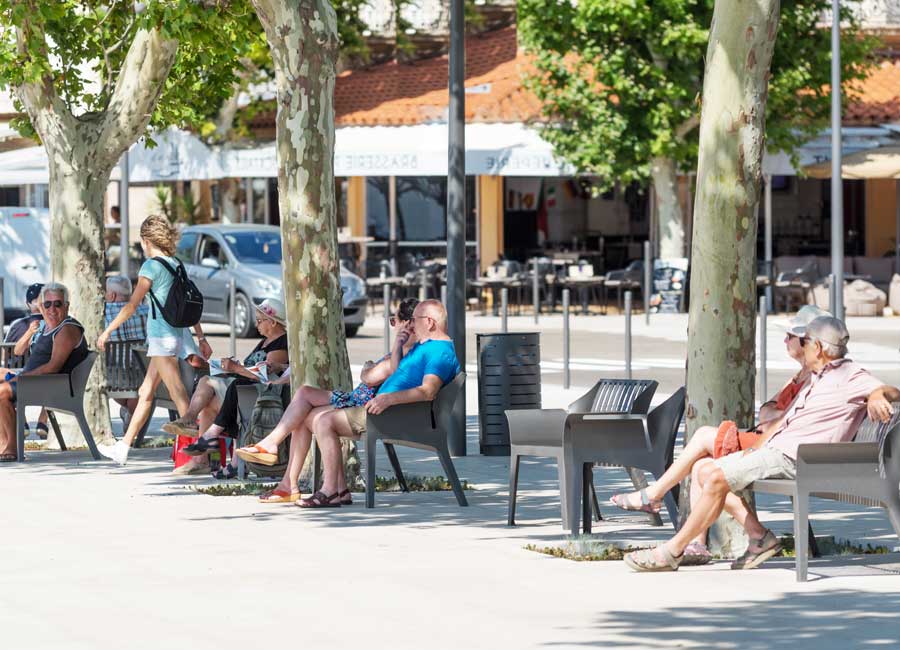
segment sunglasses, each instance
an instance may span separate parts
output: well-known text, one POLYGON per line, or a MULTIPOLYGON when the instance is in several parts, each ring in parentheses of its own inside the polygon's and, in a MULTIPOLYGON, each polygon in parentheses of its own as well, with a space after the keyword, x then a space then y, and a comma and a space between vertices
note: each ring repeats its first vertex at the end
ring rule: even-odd
POLYGON ((44 309, 50 309, 51 307, 56 308, 61 308, 66 303, 61 300, 54 300, 52 301, 44 301, 42 304, 44 309))

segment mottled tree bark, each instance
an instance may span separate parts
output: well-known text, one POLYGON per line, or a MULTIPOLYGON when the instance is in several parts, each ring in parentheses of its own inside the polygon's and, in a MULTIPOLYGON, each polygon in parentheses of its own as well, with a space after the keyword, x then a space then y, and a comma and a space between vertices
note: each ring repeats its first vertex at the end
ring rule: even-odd
MULTIPOLYGON (((159 32, 140 30, 132 41, 108 107, 103 111, 76 117, 59 97, 49 78, 19 86, 15 89, 47 151, 50 175, 51 257, 53 280, 64 283, 70 291, 70 314, 84 325, 88 344, 92 349, 104 327, 104 295, 103 196, 112 170, 121 156, 145 130, 175 59, 177 42, 163 39, 159 32)), ((102 439, 111 436, 104 360, 101 355, 95 365, 87 387, 85 406, 87 419, 95 438, 102 439)), ((66 428, 67 443, 77 444, 81 437, 77 429, 66 428)))
MULTIPOLYGON (((279 174, 278 180, 283 252, 283 287, 288 319, 288 333, 292 386, 295 391, 304 384, 333 389, 348 389, 352 382, 342 320, 342 295, 340 286, 333 162, 335 132, 333 99, 339 43, 336 15, 328 0, 252 0, 264 28, 274 63, 277 93, 276 140, 279 174)), ((347 455, 355 457, 355 448, 350 445, 344 448, 347 455)), ((358 466, 353 457, 347 466, 355 473, 358 466)))
MULTIPOLYGON (((688 403, 686 417, 688 436, 701 425, 717 425, 723 420, 733 420, 745 428, 753 421, 755 376, 756 212, 761 183, 761 170, 765 139, 765 114, 769 71, 778 24, 779 0, 716 0, 711 26, 703 93, 694 224, 687 369, 688 403)), ((712 530, 711 542, 718 542, 722 554, 736 553, 747 541, 735 525, 728 530, 712 530)))

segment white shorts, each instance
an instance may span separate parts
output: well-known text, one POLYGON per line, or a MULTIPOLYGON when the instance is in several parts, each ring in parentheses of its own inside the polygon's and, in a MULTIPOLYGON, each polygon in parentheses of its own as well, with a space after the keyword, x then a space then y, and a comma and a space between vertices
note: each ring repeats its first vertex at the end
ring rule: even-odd
POLYGON ((184 359, 193 354, 198 354, 198 351, 193 341, 193 337, 184 336, 180 337, 148 337, 147 342, 147 357, 175 357, 184 359), (190 343, 186 342, 189 337, 190 343))

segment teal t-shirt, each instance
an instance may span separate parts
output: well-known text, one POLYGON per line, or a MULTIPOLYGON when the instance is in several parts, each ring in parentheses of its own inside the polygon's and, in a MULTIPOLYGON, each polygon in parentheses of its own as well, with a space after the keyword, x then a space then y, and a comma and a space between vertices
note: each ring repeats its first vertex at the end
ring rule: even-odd
MULTIPOLYGON (((164 305, 175 277, 160 263, 152 259, 147 259, 140 268, 139 277, 144 277, 150 280, 152 284, 151 289, 159 304, 164 305)), ((154 306, 148 292, 146 299, 150 312, 147 324, 147 338, 183 337, 183 328, 176 328, 165 321, 160 309, 156 308, 154 313, 154 306)), ((173 268, 177 268, 178 261, 174 257, 162 256, 173 268)))
POLYGON ((424 342, 417 343, 399 363, 397 369, 382 385, 378 390, 378 394, 391 393, 421 386, 425 375, 434 375, 439 376, 445 386, 460 372, 460 366, 456 356, 453 342, 445 340, 429 340, 424 342))

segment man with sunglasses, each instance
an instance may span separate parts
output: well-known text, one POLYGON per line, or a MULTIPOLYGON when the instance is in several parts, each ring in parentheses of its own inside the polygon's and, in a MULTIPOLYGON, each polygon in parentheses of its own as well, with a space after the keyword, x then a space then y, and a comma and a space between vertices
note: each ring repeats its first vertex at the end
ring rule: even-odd
POLYGON ((806 366, 811 372, 810 379, 772 429, 770 437, 759 447, 736 452, 709 462, 697 471, 697 479, 703 493, 675 537, 655 548, 632 552, 625 556, 626 565, 637 571, 676 571, 682 561, 684 550, 692 539, 710 527, 724 509, 744 527, 750 541, 746 553, 732 563, 732 569, 753 569, 782 549, 779 539, 759 522, 754 512, 741 501, 727 500, 729 494, 739 492, 757 480, 769 478, 795 479, 797 450, 800 444, 843 442, 852 440, 865 416, 884 422, 890 420, 893 410, 891 402, 900 401, 900 390, 882 383, 860 366, 846 357, 849 334, 843 321, 830 316, 821 316, 810 322, 800 340, 806 366))
MULTIPOLYGON (((51 282, 42 287, 39 300, 44 323, 31 339, 29 357, 20 375, 37 375, 61 373, 69 373, 88 355, 83 326, 68 315, 69 302, 67 289, 63 284, 51 282)), ((11 462, 16 460, 16 413, 15 409, 16 377, 8 377, 0 385, 0 462, 11 462)))

